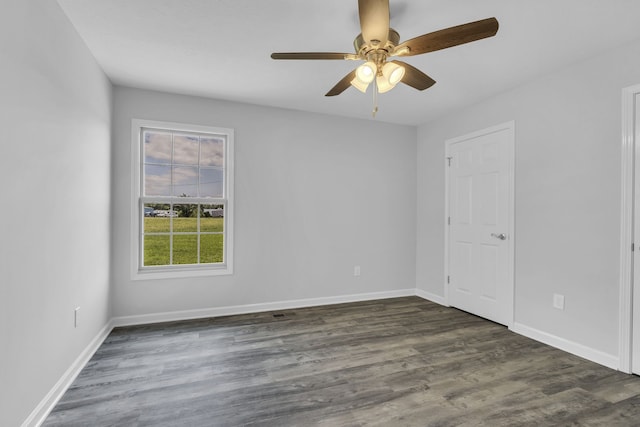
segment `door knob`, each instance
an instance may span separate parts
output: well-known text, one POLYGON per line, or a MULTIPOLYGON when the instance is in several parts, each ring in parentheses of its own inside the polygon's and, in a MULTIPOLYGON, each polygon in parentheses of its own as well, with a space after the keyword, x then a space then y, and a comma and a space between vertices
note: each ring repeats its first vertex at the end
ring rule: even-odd
POLYGON ((499 234, 491 233, 491 236, 498 239, 502 240, 506 240, 506 234, 503 233, 499 234))

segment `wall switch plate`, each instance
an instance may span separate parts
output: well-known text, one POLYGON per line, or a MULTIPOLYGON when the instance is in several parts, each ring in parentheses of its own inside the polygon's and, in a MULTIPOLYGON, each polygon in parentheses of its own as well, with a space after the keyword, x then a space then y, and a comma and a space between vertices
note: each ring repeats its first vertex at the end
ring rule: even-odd
POLYGON ((74 311, 74 328, 77 328, 79 325, 79 313, 80 307, 76 307, 74 311))
POLYGON ((564 307, 565 299, 564 295, 557 294, 553 294, 553 307, 557 309, 564 310, 564 307))
POLYGON ((358 276, 360 276, 361 272, 361 270, 360 265, 355 265, 353 275, 357 277, 358 276))

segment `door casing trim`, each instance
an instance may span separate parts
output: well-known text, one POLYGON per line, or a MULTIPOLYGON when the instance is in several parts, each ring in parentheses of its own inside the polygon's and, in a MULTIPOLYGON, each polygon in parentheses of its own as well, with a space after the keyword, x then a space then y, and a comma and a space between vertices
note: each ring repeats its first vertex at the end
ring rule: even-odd
POLYGON ((620 264, 619 289, 619 370, 626 373, 632 373, 632 338, 633 330, 632 319, 634 278, 632 245, 634 244, 634 217, 637 210, 635 206, 640 200, 635 200, 634 191, 636 187, 635 161, 636 131, 635 127, 636 105, 636 95, 640 95, 640 85, 636 85, 622 89, 622 95, 621 186, 620 264))

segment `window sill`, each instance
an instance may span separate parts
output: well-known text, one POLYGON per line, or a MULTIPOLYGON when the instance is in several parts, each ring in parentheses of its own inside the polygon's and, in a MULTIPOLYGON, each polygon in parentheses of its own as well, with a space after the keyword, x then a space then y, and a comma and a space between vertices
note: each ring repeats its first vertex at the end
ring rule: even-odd
POLYGON ((229 265, 212 268, 150 268, 141 270, 137 270, 132 273, 131 280, 147 280, 168 279, 181 278, 204 277, 228 275, 233 274, 233 269, 229 265))

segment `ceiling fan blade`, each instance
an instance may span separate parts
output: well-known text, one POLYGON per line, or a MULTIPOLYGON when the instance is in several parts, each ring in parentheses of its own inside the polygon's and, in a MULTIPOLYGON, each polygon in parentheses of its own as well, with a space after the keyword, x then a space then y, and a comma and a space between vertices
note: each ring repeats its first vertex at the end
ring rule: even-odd
POLYGON ((401 61, 393 60, 392 62, 403 67, 404 67, 405 73, 401 81, 401 82, 418 90, 424 90, 432 86, 436 83, 433 79, 418 69, 406 63, 401 61))
POLYGON ((330 91, 325 94, 325 96, 335 96, 341 94, 345 90, 351 85, 351 81, 355 78, 356 70, 354 70, 348 74, 335 85, 330 91))
POLYGON ((322 52, 293 52, 289 53, 272 53, 271 56, 272 59, 281 60, 342 60, 347 59, 348 56, 353 56, 353 54, 344 53, 322 52))
POLYGON ((389 0, 358 0, 359 17, 362 35, 365 42, 374 44, 376 40, 383 47, 388 38, 390 22, 389 5, 389 0))
POLYGON ((435 51, 448 48, 493 36, 497 33, 499 26, 497 19, 494 17, 453 27, 422 35, 404 42, 397 46, 396 50, 401 52, 397 56, 411 56, 435 51), (402 48, 408 48, 407 52, 402 52, 402 48))

